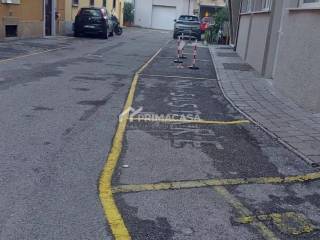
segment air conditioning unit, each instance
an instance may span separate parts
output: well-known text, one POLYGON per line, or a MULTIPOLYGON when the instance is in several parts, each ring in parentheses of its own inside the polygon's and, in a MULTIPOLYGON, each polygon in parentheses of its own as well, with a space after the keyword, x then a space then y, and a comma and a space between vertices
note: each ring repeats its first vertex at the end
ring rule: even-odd
POLYGON ((0 0, 2 2, 0 3, 11 4, 20 4, 21 2, 21 0, 0 0))

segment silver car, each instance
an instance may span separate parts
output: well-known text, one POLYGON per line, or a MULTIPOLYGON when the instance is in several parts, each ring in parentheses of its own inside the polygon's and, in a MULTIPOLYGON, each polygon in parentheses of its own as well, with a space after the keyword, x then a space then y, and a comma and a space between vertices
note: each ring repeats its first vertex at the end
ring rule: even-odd
POLYGON ((176 21, 175 19, 173 38, 175 39, 183 34, 185 36, 189 36, 195 38, 200 41, 201 40, 201 36, 200 23, 199 17, 191 15, 181 15, 176 21))

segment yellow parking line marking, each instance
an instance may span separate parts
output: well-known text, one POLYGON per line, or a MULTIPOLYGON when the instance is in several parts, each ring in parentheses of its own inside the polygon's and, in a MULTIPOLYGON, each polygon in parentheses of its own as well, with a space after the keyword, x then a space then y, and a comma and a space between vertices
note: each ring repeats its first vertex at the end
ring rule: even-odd
POLYGON ((24 55, 21 55, 16 57, 0 60, 0 64, 6 62, 15 60, 24 58, 37 55, 50 52, 56 51, 58 50, 68 48, 66 47, 62 47, 58 48, 42 51, 32 53, 24 55))
POLYGON ((150 184, 134 184, 114 186, 112 189, 112 193, 125 193, 147 191, 172 190, 195 188, 207 187, 214 186, 224 186, 239 185, 262 184, 288 184, 306 182, 320 180, 320 172, 315 172, 304 175, 300 175, 283 177, 271 177, 249 178, 221 179, 188 180, 184 181, 163 182, 150 184))
MULTIPOLYGON (((114 236, 115 240, 130 240, 131 237, 126 227, 123 219, 117 207, 113 197, 112 187, 111 183, 113 174, 122 150, 123 145, 122 145, 126 127, 128 120, 128 114, 124 114, 122 120, 118 124, 116 132, 113 141, 112 145, 111 150, 107 158, 106 163, 102 171, 101 176, 99 182, 99 195, 104 211, 105 215, 110 226, 112 232, 114 236)), ((125 110, 131 107, 132 105, 136 87, 138 81, 139 75, 147 66, 159 53, 161 50, 160 48, 159 51, 145 64, 141 67, 135 75, 132 82, 127 98, 126 102, 123 109, 125 110)))
POLYGON ((278 230, 287 235, 291 235, 295 236, 310 233, 316 230, 318 230, 317 227, 312 224, 303 214, 294 212, 287 212, 283 213, 276 213, 266 214, 255 216, 246 216, 234 219, 236 223, 245 224, 250 224, 257 220, 258 221, 271 221, 278 229, 278 230))
POLYGON ((203 120, 177 119, 169 119, 151 118, 147 118, 133 117, 129 117, 129 121, 135 121, 150 122, 169 123, 191 124, 204 124, 211 125, 209 124, 216 125, 229 125, 246 124, 251 122, 247 120, 243 120, 225 121, 219 121, 203 120))
POLYGON ((194 80, 215 80, 217 79, 209 78, 193 77, 189 76, 191 77, 182 76, 168 75, 147 74, 142 74, 139 76, 152 77, 156 77, 171 78, 187 79, 194 80))
MULTIPOLYGON (((237 214, 241 216, 241 217, 253 215, 253 213, 248 209, 223 186, 217 186, 213 189, 218 193, 236 210, 237 214)), ((253 220, 250 224, 259 231, 266 240, 278 240, 278 239, 272 231, 262 222, 257 220, 258 219, 253 219, 253 220)))

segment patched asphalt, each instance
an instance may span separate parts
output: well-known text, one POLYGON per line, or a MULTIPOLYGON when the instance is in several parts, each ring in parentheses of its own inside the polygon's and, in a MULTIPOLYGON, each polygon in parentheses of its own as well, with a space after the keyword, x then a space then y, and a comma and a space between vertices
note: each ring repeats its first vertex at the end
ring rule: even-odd
MULTIPOLYGON (((254 124, 224 125, 189 124, 136 121, 128 123, 122 155, 113 179, 113 186, 125 184, 143 184, 189 180, 210 179, 268 177, 299 175, 317 171, 254 124)), ((240 224, 234 220, 240 216, 239 212, 229 204, 227 199, 212 188, 205 188, 116 194, 115 198, 126 225, 133 239, 141 240, 146 239, 158 240, 177 239, 204 240, 221 239, 264 239, 263 233, 251 224, 240 224)), ((187 68, 190 62, 190 55, 182 65, 186 68, 177 68, 178 64, 172 62, 175 56, 175 42, 170 42, 143 72, 139 79, 133 105, 135 109, 143 108, 141 115, 149 117, 153 114, 160 116, 189 114, 198 115, 201 119, 227 121, 245 119, 228 102, 224 97, 217 82, 214 68, 207 48, 199 48, 198 58, 206 60, 198 63, 200 70, 191 70, 187 68)), ((281 218, 278 225, 271 218, 260 222, 278 239, 319 239, 320 235, 318 229, 320 225, 319 182, 302 183, 279 185, 266 184, 262 185, 245 185, 225 187, 231 194, 256 216, 267 214, 280 214, 281 218), (314 227, 308 232, 293 233, 292 229, 298 229, 303 218, 314 227), (300 214, 299 223, 285 217, 288 212, 300 214)), ((184 52, 189 52, 193 50, 189 45, 184 52)))
POLYGON ((210 54, 206 48, 197 48, 197 56, 198 60, 197 65, 200 69, 207 69, 204 71, 195 71, 188 68, 188 66, 192 66, 193 48, 190 44, 185 46, 184 50, 185 56, 188 58, 183 60, 182 66, 184 70, 182 71, 177 71, 177 64, 172 64, 176 56, 177 49, 174 41, 172 41, 171 46, 164 49, 159 55, 148 67, 143 73, 147 75, 157 75, 176 76, 178 73, 178 76, 187 77, 210 78, 208 79, 216 78, 215 69, 211 67, 212 65, 210 54))
POLYGON ((0 43, 0 59, 19 58, 0 62, 0 193, 0 240, 30 239, 34 240, 55 239, 63 240, 84 239, 112 239, 112 235, 108 226, 98 194, 98 181, 106 159, 118 121, 118 115, 122 110, 134 73, 169 39, 169 33, 142 29, 125 29, 123 36, 116 36, 107 40, 96 38, 55 37, 44 39, 32 39, 3 42, 0 43), (64 49, 37 54, 44 51, 62 48, 64 49))
MULTIPOLYGON (((5 240, 28 239, 38 240, 49 239, 112 239, 112 235, 103 211, 98 193, 98 181, 111 145, 117 124, 134 74, 170 37, 171 33, 142 29, 126 29, 122 36, 108 39, 60 37, 45 39, 29 39, 0 43, 0 61, 49 50, 62 49, 0 63, 0 128, 0 193, 0 238, 5 240)), ((113 186, 125 184, 145 184, 186 180, 265 177, 299 175, 317 171, 264 132, 254 124, 222 125, 140 122, 128 122, 122 154, 113 178, 113 186)), ((239 218, 243 217, 226 196, 213 187, 114 194, 116 203, 133 240, 227 240, 231 239, 248 240, 264 239, 263 234, 253 223, 239 223, 239 218)), ((139 78, 133 104, 134 109, 143 108, 142 114, 197 116, 204 120, 232 121, 245 118, 228 103, 221 93, 208 49, 204 47, 198 47, 198 70, 190 70, 192 46, 185 47, 186 60, 179 66, 172 62, 176 56, 176 43, 172 40, 148 66, 139 78)), ((289 184, 255 184, 224 187, 228 192, 252 214, 261 223, 279 239, 319 239, 320 215, 320 181, 289 184)))

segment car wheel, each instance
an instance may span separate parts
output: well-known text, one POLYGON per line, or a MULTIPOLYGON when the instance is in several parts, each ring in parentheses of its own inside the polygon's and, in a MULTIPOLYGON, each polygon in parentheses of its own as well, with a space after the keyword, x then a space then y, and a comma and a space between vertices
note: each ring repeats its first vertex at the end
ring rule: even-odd
POLYGON ((109 34, 107 29, 102 35, 102 36, 104 39, 108 39, 109 34))

